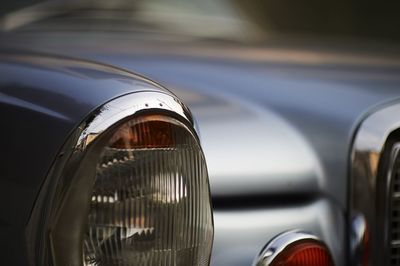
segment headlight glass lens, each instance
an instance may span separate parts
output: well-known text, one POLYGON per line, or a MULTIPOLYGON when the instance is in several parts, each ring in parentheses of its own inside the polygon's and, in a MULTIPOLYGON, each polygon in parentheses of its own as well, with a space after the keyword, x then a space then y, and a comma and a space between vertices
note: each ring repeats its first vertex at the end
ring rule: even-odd
POLYGON ((90 209, 87 228, 83 243, 84 265, 167 265, 208 265, 213 235, 213 226, 211 208, 209 200, 209 188, 206 165, 203 154, 197 140, 184 124, 173 118, 160 115, 151 115, 131 119, 115 129, 103 150, 97 165, 94 185, 90 203, 90 209))

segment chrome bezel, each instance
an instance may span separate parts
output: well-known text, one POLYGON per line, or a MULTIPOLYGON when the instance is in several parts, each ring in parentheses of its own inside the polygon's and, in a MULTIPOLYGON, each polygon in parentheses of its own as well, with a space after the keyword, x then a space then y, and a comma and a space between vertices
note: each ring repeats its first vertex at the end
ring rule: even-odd
POLYGON ((350 260, 353 265, 360 265, 362 262, 356 258, 360 256, 357 253, 358 248, 364 251, 365 247, 360 247, 363 243, 351 238, 357 237, 358 233, 353 230, 358 230, 351 221, 360 214, 365 218, 366 227, 368 228, 369 246, 367 247, 369 255, 368 265, 383 265, 378 259, 383 258, 388 254, 388 239, 387 241, 388 231, 387 225, 388 219, 388 205, 384 204, 388 197, 387 192, 391 182, 390 177, 390 173, 391 166, 384 167, 380 166, 386 161, 381 159, 383 158, 386 144, 390 135, 395 131, 400 128, 400 119, 398 115, 400 112, 400 104, 396 103, 389 106, 384 107, 372 113, 363 120, 356 133, 352 147, 350 163, 349 206, 349 228, 354 231, 349 234, 350 251, 350 260))
MULTIPOLYGON (((144 91, 130 94, 117 98, 107 103, 100 108, 99 112, 93 120, 83 129, 76 145, 77 148, 84 149, 102 133, 118 122, 128 117, 130 117, 140 112, 150 112, 166 113, 175 116, 180 116, 177 118, 194 128, 194 124, 193 119, 187 107, 176 98, 164 93, 150 91, 146 92, 144 91)), ((197 138, 197 133, 195 135, 197 138)))
POLYGON ((318 237, 312 234, 296 230, 292 231, 289 231, 281 234, 276 237, 267 244, 255 260, 252 266, 270 266, 274 261, 277 257, 279 255, 287 248, 291 245, 297 242, 302 241, 314 241, 319 243, 322 245, 326 246, 318 237))
POLYGON ((183 123, 196 139, 201 150, 199 139, 197 134, 192 116, 188 108, 178 99, 172 95, 159 91, 139 91, 117 97, 106 103, 91 113, 74 131, 70 136, 59 153, 43 184, 29 220, 26 231, 26 237, 28 256, 31 265, 53 265, 53 261, 50 240, 48 239, 52 226, 49 222, 49 218, 54 216, 53 212, 55 198, 60 182, 71 182, 74 178, 78 169, 81 169, 84 164, 88 162, 85 157, 96 149, 97 144, 105 133, 110 132, 112 128, 135 116, 143 114, 158 114, 173 117, 183 123))

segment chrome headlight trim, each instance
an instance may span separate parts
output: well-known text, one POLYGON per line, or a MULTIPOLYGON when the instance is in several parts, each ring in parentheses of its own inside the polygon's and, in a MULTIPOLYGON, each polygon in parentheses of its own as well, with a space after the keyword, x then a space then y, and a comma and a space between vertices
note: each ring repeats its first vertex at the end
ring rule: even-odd
POLYGON ((195 127, 193 118, 189 110, 180 100, 173 96, 164 92, 148 91, 138 91, 115 98, 100 107, 89 115, 74 131, 70 136, 57 157, 42 187, 36 202, 26 229, 26 237, 28 257, 31 265, 52 265, 51 250, 51 246, 48 242, 49 233, 52 229, 48 223, 53 206, 54 197, 56 193, 56 189, 60 181, 64 182, 72 180, 78 168, 82 167, 82 160, 91 148, 97 145, 92 145, 102 133, 107 131, 112 127, 133 116, 142 114, 155 113, 175 118, 187 126, 198 143, 200 143, 197 131, 195 127))
MULTIPOLYGON (((102 106, 96 113, 98 113, 94 119, 89 124, 83 125, 87 127, 83 129, 76 146, 77 148, 84 149, 103 132, 110 128, 115 123, 122 120, 127 117, 132 116, 140 112, 155 111, 172 115, 179 116, 179 119, 187 123, 193 128, 195 127, 193 118, 188 108, 180 101, 170 95, 164 93, 151 91, 143 91, 126 95, 115 99, 102 106)), ((198 139, 197 131, 195 135, 198 139)))
POLYGON ((398 103, 392 105, 385 107, 371 114, 362 121, 355 135, 351 152, 350 165, 349 206, 349 230, 350 228, 349 237, 354 239, 349 239, 350 255, 350 262, 354 265, 358 265, 360 256, 357 250, 364 250, 362 239, 359 235, 359 228, 353 222, 355 217, 362 216, 365 220, 368 237, 368 248, 369 258, 368 265, 382 265, 379 259, 385 257, 388 251, 388 241, 386 238, 388 231, 387 225, 388 221, 388 207, 387 200, 390 181, 390 174, 386 172, 391 168, 388 164, 385 170, 380 166, 384 162, 383 158, 387 141, 391 133, 400 128, 400 104, 398 103), (384 229, 384 232, 378 228, 384 229))

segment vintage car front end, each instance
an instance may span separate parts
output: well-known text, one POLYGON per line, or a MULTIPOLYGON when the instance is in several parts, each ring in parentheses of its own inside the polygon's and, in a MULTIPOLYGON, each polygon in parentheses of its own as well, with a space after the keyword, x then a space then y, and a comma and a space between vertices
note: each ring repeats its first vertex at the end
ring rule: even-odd
POLYGON ((1 144, 3 150, 1 186, 2 191, 1 263, 9 265, 170 265, 185 265, 208 266, 213 242, 213 221, 207 169, 205 160, 191 114, 185 105, 174 95, 160 86, 140 76, 115 68, 88 62, 20 52, 16 54, 8 53, 1 56, 0 104, 3 129, 1 144))
POLYGON ((44 265, 73 263, 77 265, 121 265, 127 260, 138 265, 176 265, 247 266, 400 266, 400 238, 398 160, 399 149, 400 53, 398 43, 388 39, 399 39, 392 23, 398 21, 397 9, 387 5, 344 3, 326 4, 277 1, 159 1, 81 1, 48 1, 10 11, 0 22, 0 44, 7 49, 1 69, 0 106, 8 111, 0 113, 4 128, 0 142, 4 150, 0 191, 1 257, 10 265, 44 265), (15 49, 78 58, 84 61, 38 56, 15 55, 15 49), (109 65, 144 75, 169 88, 185 105, 164 88, 141 77, 109 65), (206 158, 214 220, 212 221, 205 167, 206 158), (382 7, 391 11, 379 16, 375 10, 382 7), (391 17, 390 26, 380 23, 391 17), (101 62, 110 65, 94 64, 83 60, 101 62), (210 254, 213 225, 214 241, 210 254))

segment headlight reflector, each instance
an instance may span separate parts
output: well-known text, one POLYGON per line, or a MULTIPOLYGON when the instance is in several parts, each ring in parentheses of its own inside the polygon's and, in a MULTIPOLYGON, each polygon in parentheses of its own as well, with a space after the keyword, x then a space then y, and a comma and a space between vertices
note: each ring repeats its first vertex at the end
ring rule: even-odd
POLYGON ((120 125, 109 135, 97 164, 93 190, 90 200, 90 208, 86 233, 84 237, 84 265, 208 265, 213 235, 213 229, 211 209, 209 202, 209 187, 205 160, 197 140, 189 128, 177 119, 162 115, 149 115, 133 118, 120 125))

